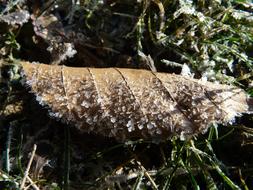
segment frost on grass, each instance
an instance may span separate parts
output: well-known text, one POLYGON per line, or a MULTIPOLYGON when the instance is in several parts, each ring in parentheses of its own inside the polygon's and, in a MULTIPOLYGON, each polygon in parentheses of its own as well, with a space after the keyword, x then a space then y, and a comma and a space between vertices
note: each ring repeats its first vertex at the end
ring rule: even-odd
POLYGON ((21 11, 13 12, 2 16, 0 17, 0 21, 6 22, 7 24, 12 25, 18 24, 20 25, 24 25, 22 24, 27 23, 30 17, 30 16, 29 12, 25 10, 24 12, 23 10, 21 11))
POLYGON ((231 121, 242 113, 248 113, 252 112, 253 101, 247 95, 243 90, 232 86, 216 84, 179 75, 154 72, 144 70, 130 69, 108 68, 99 69, 91 68, 74 68, 62 66, 56 66, 41 64, 34 64, 26 62, 22 62, 24 75, 26 76, 26 83, 30 86, 32 91, 36 96, 41 105, 46 105, 50 110, 50 115, 67 123, 74 125, 82 131, 97 133, 105 136, 114 137, 119 140, 123 140, 133 138, 156 139, 165 139, 170 137, 176 135, 183 139, 207 131, 208 127, 211 123, 218 123, 225 124, 231 121))

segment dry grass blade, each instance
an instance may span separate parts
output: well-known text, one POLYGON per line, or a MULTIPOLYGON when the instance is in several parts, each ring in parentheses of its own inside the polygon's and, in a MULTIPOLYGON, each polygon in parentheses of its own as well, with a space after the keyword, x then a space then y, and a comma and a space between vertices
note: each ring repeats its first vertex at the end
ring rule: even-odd
POLYGON ((153 72, 144 70, 106 68, 102 69, 88 68, 74 68, 62 66, 54 66, 25 62, 21 62, 23 68, 23 72, 26 77, 26 83, 31 89, 40 103, 50 108, 50 116, 61 119, 65 122, 73 124, 81 130, 87 132, 92 132, 122 140, 133 138, 144 138, 165 139, 177 135, 184 139, 193 135, 205 132, 211 123, 218 123, 225 124, 231 121, 242 113, 251 113, 253 102, 242 89, 232 86, 216 84, 185 77, 180 75, 153 72))
POLYGON ((30 183, 30 185, 26 187, 25 190, 29 189, 30 186, 32 186, 35 190, 39 190, 39 187, 34 183, 36 182, 32 181, 32 179, 28 176, 26 177, 27 179, 30 183))
POLYGON ((158 187, 152 178, 142 164, 138 161, 137 162, 137 163, 143 172, 144 174, 150 182, 152 186, 153 189, 158 190, 158 187))
MULTIPOLYGON (((26 170, 24 174, 24 176, 22 180, 20 188, 21 190, 24 189, 26 180, 29 178, 30 179, 28 176, 31 165, 34 158, 37 147, 36 143, 33 148, 33 149, 30 160, 29 160, 26 170)), ((32 182, 32 186, 36 187, 36 185, 32 182)), ((31 183, 31 180, 29 180, 30 181, 31 183)), ((35 188, 38 189, 40 188, 35 188)))

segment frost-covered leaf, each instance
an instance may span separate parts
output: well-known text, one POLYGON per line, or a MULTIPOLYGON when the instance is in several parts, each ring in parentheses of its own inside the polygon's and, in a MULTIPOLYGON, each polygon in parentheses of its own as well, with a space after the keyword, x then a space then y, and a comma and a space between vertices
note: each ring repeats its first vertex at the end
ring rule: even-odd
POLYGON ((38 18, 33 18, 33 23, 35 34, 45 40, 45 42, 49 44, 49 45, 47 49, 50 53, 51 55, 51 60, 52 64, 58 64, 62 62, 62 61, 72 57, 77 53, 73 44, 67 40, 63 26, 61 22, 56 16, 52 15, 49 15, 45 16, 41 16, 38 18))
POLYGON ((42 16, 41 16, 37 18, 33 18, 33 23, 34 31, 37 36, 39 36, 47 41, 51 40, 55 38, 55 36, 59 36, 59 33, 64 33, 64 30, 62 24, 57 17, 51 14, 50 15, 42 16))
POLYGON ((114 137, 120 140, 132 138, 140 138, 165 139, 175 135, 179 136, 183 139, 190 136, 207 131, 208 127, 211 123, 220 123, 225 124, 233 120, 235 116, 253 111, 253 102, 242 89, 232 86, 216 84, 202 81, 179 75, 170 74, 134 69, 105 68, 101 69, 91 68, 74 68, 70 67, 21 62, 23 68, 23 72, 26 77, 26 82, 31 88, 40 104, 44 105, 50 108, 50 115, 65 122, 73 124, 82 131, 97 133, 105 136, 114 137))

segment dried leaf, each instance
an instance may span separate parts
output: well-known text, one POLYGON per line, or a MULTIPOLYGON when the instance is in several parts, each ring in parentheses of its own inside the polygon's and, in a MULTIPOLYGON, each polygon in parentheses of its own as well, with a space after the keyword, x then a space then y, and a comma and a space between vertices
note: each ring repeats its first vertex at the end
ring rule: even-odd
MULTIPOLYGON (((64 33, 63 25, 62 24, 57 17, 51 14, 49 15, 43 16, 37 17, 39 18, 32 17, 33 22, 32 22, 34 29, 35 34, 43 39, 47 41, 53 40, 56 38, 61 38, 59 37, 59 33, 64 33)), ((60 40, 62 39, 58 39, 60 40)))
POLYGON ((51 14, 46 16, 41 16, 37 18, 31 18, 33 19, 33 23, 35 34, 45 40, 45 42, 49 44, 49 47, 46 49, 50 52, 51 56, 51 63, 54 64, 58 64, 65 60, 74 56, 77 52, 75 49, 74 45, 72 43, 68 42, 63 26, 60 20, 55 16, 51 14))
POLYGON ((165 139, 177 135, 184 139, 193 135, 207 131, 208 127, 211 123, 220 123, 225 124, 231 121, 242 113, 249 113, 253 111, 253 101, 246 94, 243 90, 232 86, 215 84, 194 79, 178 75, 154 72, 144 70, 130 69, 108 68, 99 69, 95 68, 74 68, 62 66, 56 66, 24 62, 21 62, 23 68, 23 72, 26 77, 26 82, 31 88, 40 104, 50 107, 50 115, 67 123, 73 124, 82 131, 98 133, 105 136, 114 137, 119 140, 123 140, 131 138, 140 138, 165 139))

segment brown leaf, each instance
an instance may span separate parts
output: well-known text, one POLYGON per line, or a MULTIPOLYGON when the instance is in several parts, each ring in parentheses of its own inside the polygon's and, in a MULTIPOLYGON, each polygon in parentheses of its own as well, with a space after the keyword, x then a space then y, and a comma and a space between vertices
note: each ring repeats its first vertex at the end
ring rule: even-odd
POLYGON ((233 86, 221 85, 189 78, 179 75, 154 72, 144 70, 130 69, 108 68, 99 69, 93 68, 74 68, 62 66, 56 66, 24 62, 21 62, 23 68, 23 72, 26 77, 26 82, 31 88, 40 104, 50 107, 50 115, 54 117, 59 118, 64 122, 73 124, 82 131, 98 133, 105 136, 114 137, 119 140, 123 140, 131 138, 158 139, 164 139, 177 135, 184 139, 195 134, 206 132, 210 123, 218 123, 225 124, 231 121, 242 113, 249 113, 253 111, 253 101, 246 94, 243 90, 233 86))
POLYGON ((47 49, 50 52, 51 56, 51 63, 54 64, 58 64, 62 62, 62 61, 72 57, 76 54, 75 46, 71 43, 67 41, 69 41, 66 36, 63 26, 60 20, 55 16, 51 14, 49 15, 43 16, 37 17, 39 18, 32 17, 34 29, 35 34, 45 40, 45 42, 49 45, 47 49))

